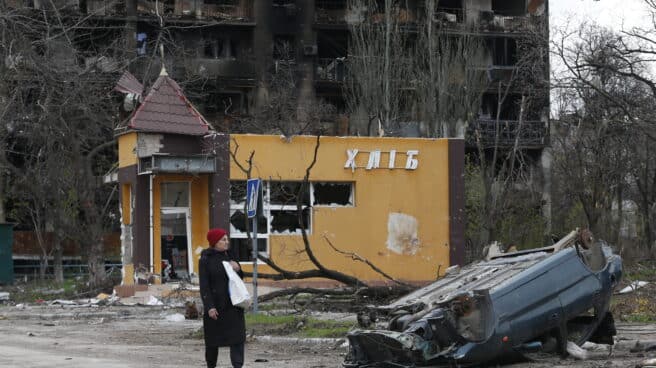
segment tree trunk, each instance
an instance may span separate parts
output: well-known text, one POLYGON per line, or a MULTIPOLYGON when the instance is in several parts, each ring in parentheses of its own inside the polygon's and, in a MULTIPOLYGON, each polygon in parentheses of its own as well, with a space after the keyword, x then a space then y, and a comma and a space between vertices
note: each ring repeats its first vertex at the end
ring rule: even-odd
POLYGON ((103 248, 103 244, 101 239, 97 239, 88 247, 89 251, 88 258, 89 280, 93 287, 97 287, 102 285, 106 279, 106 275, 104 261, 103 248))
POLYGON ((384 89, 384 121, 380 122, 383 129, 388 129, 391 118, 390 114, 391 112, 391 99, 390 82, 391 74, 390 76, 391 50, 391 33, 392 13, 391 15, 392 7, 392 0, 386 0, 385 3, 385 45, 384 68, 384 76, 385 80, 384 89))
POLYGON ((622 228, 624 220, 623 199, 623 195, 622 186, 620 185, 617 189, 616 193, 617 197, 617 214, 615 226, 616 231, 614 239, 614 244, 619 246, 622 239, 622 228))
POLYGON ((48 264, 48 257, 47 252, 43 251, 40 255, 39 272, 39 279, 43 281, 46 277, 48 264))
POLYGON ((63 261, 63 247, 61 238, 55 231, 53 238, 53 264, 54 276, 55 282, 60 284, 64 282, 63 261))

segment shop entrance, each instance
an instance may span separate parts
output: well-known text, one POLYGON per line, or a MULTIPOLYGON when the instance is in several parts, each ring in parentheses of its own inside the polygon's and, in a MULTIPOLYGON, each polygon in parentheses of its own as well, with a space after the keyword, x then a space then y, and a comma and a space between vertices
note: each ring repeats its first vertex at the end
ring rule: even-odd
POLYGON ((189 208, 162 208, 161 213, 161 242, 162 282, 169 282, 179 280, 185 280, 189 278, 189 273, 193 268, 191 263, 190 222, 189 208))

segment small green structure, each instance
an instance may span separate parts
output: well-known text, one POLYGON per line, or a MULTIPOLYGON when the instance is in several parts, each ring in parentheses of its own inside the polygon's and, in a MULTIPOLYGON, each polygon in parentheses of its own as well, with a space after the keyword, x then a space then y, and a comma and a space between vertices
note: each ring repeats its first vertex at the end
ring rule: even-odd
POLYGON ((13 224, 5 223, 0 223, 0 284, 12 284, 14 281, 13 254, 13 224))

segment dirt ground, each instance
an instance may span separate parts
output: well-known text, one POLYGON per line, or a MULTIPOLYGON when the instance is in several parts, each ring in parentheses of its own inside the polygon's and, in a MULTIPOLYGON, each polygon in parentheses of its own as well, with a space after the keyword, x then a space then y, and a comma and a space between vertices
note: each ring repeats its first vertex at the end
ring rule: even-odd
MULTIPOLYGON (((201 320, 188 320, 177 322, 168 321, 165 317, 182 311, 174 308, 134 306, 78 307, 48 306, 33 306, 23 309, 12 306, 0 306, 0 367, 12 368, 35 367, 102 368, 135 367, 204 367, 203 342, 194 334, 201 327, 201 320)), ((248 331, 249 337, 246 347, 246 367, 280 368, 285 367, 339 367, 347 350, 343 340, 335 339, 312 340, 283 337, 260 336, 257 331, 248 331)), ((635 345, 636 340, 656 340, 656 325, 640 324, 618 324, 619 342, 609 358, 607 352, 596 353, 592 360, 578 361, 571 358, 564 360, 553 357, 539 363, 514 363, 511 367, 551 368, 560 367, 634 367, 643 359, 656 357, 656 352, 633 353, 628 350, 635 345)), ((220 367, 229 367, 227 348, 220 351, 220 367)))

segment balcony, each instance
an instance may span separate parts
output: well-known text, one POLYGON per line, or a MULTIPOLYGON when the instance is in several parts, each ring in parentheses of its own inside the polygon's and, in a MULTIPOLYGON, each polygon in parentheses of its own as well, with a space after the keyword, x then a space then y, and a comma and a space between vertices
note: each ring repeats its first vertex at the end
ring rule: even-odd
POLYGON ((109 1, 101 0, 87 0, 86 5, 86 13, 90 15, 97 16, 122 16, 126 15, 126 5, 125 0, 113 0, 109 1))
POLYGON ((474 148, 478 147, 477 137, 480 137, 480 143, 484 149, 494 148, 495 145, 501 148, 509 148, 514 146, 516 138, 519 136, 518 146, 523 149, 532 148, 543 148, 548 142, 548 123, 541 121, 523 121, 521 131, 519 131, 519 120, 501 120, 497 121, 493 119, 479 119, 469 124, 466 139, 467 146, 474 148), (496 137, 498 132, 498 140, 496 137))
POLYGON ((534 25, 534 23, 531 17, 527 15, 519 16, 512 16, 498 15, 491 11, 481 11, 479 17, 479 24, 481 31, 486 32, 517 33, 522 33, 532 29, 534 25))
POLYGON ((341 83, 347 80, 346 62, 346 58, 321 58, 316 60, 315 65, 315 80, 321 82, 328 82, 341 83))
POLYGON ((256 75, 255 63, 251 60, 247 60, 231 58, 220 58, 216 59, 210 58, 197 58, 187 62, 187 67, 195 74, 216 78, 241 79, 253 79, 256 75))
POLYGON ((187 20, 191 21, 195 20, 208 21, 219 20, 237 23, 244 22, 253 22, 253 1, 244 1, 226 0, 222 2, 209 4, 201 0, 178 0, 165 2, 161 1, 147 0, 139 0, 137 6, 137 11, 139 15, 151 16, 158 15, 166 16, 168 20, 187 20))
POLYGON ((347 5, 345 0, 316 0, 315 5, 315 24, 320 25, 346 25, 347 5))
POLYGON ((464 23, 465 16, 463 8, 440 8, 442 7, 436 9, 435 13, 433 15, 433 22, 448 26, 460 24, 464 23))
MULTIPOLYGON (((368 10, 366 8, 360 9, 348 9, 345 0, 316 0, 315 15, 315 27, 322 28, 344 28, 348 25, 358 24, 367 21, 378 24, 385 22, 385 12, 368 10)), ((407 26, 416 24, 417 20, 417 14, 407 9, 399 8, 394 8, 392 16, 395 22, 407 26)))

